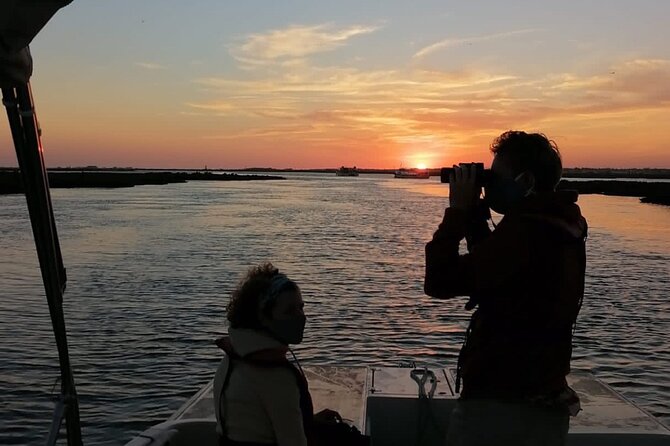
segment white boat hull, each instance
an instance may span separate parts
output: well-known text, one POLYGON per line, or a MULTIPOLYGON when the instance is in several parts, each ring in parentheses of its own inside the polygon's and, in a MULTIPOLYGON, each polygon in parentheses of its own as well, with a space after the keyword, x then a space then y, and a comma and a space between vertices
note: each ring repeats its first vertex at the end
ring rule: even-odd
MULTIPOLYGON (((410 376, 411 368, 310 366, 305 368, 316 411, 326 408, 337 410, 343 417, 370 436, 374 446, 445 445, 445 433, 449 428, 450 416, 457 402, 453 372, 449 369, 433 369, 437 380, 434 395, 429 399, 418 397, 418 385, 410 376), (424 418, 429 415, 432 423, 426 423, 424 418)), ((670 446, 670 430, 649 414, 624 398, 608 386, 587 373, 573 373, 568 378, 569 385, 580 395, 582 410, 576 417, 571 418, 567 446, 618 446, 628 445, 651 446, 670 446)), ((211 381, 166 421, 149 429, 130 442, 127 446, 146 446, 217 445, 212 386, 211 381)))

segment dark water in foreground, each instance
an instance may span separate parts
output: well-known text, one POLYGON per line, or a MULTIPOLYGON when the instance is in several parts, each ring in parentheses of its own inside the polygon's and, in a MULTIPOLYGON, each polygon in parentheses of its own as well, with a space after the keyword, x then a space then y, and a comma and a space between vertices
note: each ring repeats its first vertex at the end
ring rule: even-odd
MULTIPOLYGON (((269 259, 301 283, 309 317, 306 340, 296 353, 307 363, 394 365, 410 361, 441 366, 454 364, 468 319, 462 300, 436 301, 422 295, 423 246, 440 220, 448 190, 436 180, 395 180, 387 176, 338 177, 302 174, 281 182, 194 183, 115 190, 53 190, 52 194, 69 279, 65 305, 73 365, 78 386, 85 441, 87 445, 122 444, 149 425, 164 420, 212 376, 220 356, 211 341, 225 330, 223 309, 229 292, 247 266, 269 259)), ((670 208, 641 204, 637 198, 585 196, 579 200, 592 228, 588 248, 587 293, 575 340, 574 368, 589 370, 641 406, 670 424, 670 208)), ((51 390, 58 375, 57 358, 23 196, 0 196, 0 395, 0 444, 33 444, 45 441, 51 418, 51 390)))

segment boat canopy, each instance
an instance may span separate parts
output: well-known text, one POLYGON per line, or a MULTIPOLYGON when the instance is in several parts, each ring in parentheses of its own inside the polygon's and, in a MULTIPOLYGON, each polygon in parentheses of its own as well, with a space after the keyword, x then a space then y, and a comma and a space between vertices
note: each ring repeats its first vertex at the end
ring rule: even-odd
POLYGON ((5 88, 27 83, 32 75, 32 60, 28 46, 33 39, 59 9, 69 4, 72 0, 1 0, 0 5, 0 86, 5 88))

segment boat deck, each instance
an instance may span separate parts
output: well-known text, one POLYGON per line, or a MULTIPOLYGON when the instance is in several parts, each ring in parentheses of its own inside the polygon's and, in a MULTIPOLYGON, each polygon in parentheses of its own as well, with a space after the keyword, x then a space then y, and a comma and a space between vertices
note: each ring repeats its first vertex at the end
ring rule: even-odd
MULTIPOLYGON (((310 366, 304 367, 308 380, 316 411, 326 408, 337 410, 345 418, 375 439, 374 444, 410 444, 412 438, 402 439, 415 432, 414 420, 419 409, 418 383, 410 377, 411 368, 310 366)), ((567 444, 627 444, 619 441, 623 436, 637 444, 670 445, 670 430, 653 417, 589 374, 577 372, 568 377, 569 384, 580 396, 582 411, 570 420, 569 437, 573 439, 567 444), (575 441, 575 438, 601 439, 595 443, 575 441)), ((438 419, 446 424, 458 395, 455 391, 454 373, 452 369, 433 369, 437 384, 430 404, 438 419)), ((212 383, 209 383, 171 417, 170 421, 194 419, 214 420, 212 383)), ((429 380, 425 390, 430 390, 429 380)))
MULTIPOLYGON (((315 412, 328 408, 336 410, 346 419, 356 424, 359 428, 363 426, 365 414, 365 401, 369 388, 368 381, 370 373, 368 369, 364 367, 311 366, 303 368, 307 377, 313 401, 315 412)), ((169 421, 189 419, 214 419, 213 381, 212 380, 170 417, 169 421)))

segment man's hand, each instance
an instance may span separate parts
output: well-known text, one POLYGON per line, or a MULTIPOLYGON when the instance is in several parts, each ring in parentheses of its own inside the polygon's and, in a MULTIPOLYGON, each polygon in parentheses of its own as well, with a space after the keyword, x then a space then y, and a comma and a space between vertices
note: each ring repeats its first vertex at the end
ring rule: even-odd
POLYGON ((476 176, 477 171, 474 164, 463 164, 460 166, 453 166, 454 170, 450 178, 450 186, 449 199, 451 208, 463 210, 469 213, 474 211, 477 206, 478 200, 481 194, 481 186, 478 186, 478 182, 476 176))

